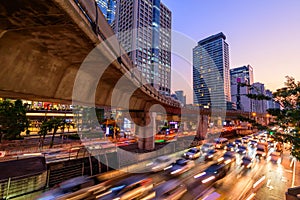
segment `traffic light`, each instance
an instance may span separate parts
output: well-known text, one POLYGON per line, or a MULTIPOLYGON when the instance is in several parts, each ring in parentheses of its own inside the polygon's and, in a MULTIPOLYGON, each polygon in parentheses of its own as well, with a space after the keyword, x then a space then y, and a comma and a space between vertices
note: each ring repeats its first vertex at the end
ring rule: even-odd
POLYGON ((272 134, 275 132, 271 131, 269 133, 270 135, 274 135, 272 134))

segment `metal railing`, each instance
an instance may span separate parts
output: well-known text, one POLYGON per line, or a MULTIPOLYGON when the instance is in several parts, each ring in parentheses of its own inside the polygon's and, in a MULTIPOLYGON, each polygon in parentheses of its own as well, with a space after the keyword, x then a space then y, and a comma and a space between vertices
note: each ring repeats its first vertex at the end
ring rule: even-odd
POLYGON ((46 172, 32 174, 23 176, 13 177, 6 179, 0 181, 0 198, 3 199, 8 199, 14 197, 20 196, 43 188, 46 186, 47 172, 45 171, 46 172))

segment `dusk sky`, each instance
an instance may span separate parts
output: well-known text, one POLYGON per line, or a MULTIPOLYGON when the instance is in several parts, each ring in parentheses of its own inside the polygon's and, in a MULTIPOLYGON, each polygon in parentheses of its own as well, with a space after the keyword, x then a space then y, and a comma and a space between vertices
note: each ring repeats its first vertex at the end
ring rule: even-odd
MULTIPOLYGON (((192 50, 198 41, 216 33, 223 32, 227 37, 226 42, 229 44, 230 68, 238 67, 249 64, 254 68, 254 81, 264 83, 266 88, 274 91, 278 88, 283 87, 286 75, 292 76, 298 81, 300 81, 300 41, 299 37, 300 33, 300 0, 255 0, 249 1, 217 0, 188 0, 184 1, 170 0, 161 0, 172 12, 172 29, 181 33, 192 39, 195 42, 184 45, 190 45, 190 61, 184 61, 176 55, 172 55, 172 91, 183 89, 187 95, 187 103, 192 103, 192 50), (182 77, 177 76, 180 72, 182 77), (186 83, 181 80, 184 78, 186 83)), ((176 42, 181 42, 177 40, 172 42, 172 46, 176 42)))

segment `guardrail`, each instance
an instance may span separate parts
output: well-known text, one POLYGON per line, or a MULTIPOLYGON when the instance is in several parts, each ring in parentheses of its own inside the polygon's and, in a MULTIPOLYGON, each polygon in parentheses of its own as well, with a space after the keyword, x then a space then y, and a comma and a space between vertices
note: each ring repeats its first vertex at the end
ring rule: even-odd
POLYGON ((27 193, 33 192, 43 188, 46 186, 47 173, 45 170, 44 172, 27 175, 25 176, 11 177, 7 179, 3 180, 0 181, 0 198, 3 199, 7 199, 23 195, 27 193))

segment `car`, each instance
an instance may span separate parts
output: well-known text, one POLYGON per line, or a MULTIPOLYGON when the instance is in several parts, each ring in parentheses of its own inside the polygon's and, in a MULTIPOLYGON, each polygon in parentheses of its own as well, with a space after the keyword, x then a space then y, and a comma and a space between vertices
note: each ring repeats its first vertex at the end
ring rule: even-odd
POLYGON ((281 152, 277 152, 275 151, 271 153, 267 159, 267 160, 273 162, 271 163, 275 163, 280 164, 282 161, 282 154, 281 152))
POLYGON ((179 200, 187 191, 187 187, 179 180, 175 179, 171 179, 171 180, 165 182, 156 187, 146 196, 141 199, 163 200, 179 200))
POLYGON ((195 147, 188 150, 188 151, 183 154, 183 157, 187 159, 196 159, 200 157, 200 149, 199 149, 195 147))
POLYGON ((230 169, 231 168, 229 164, 224 162, 218 162, 211 165, 202 172, 194 176, 194 179, 201 181, 202 184, 211 184, 222 178, 226 176, 230 169))
POLYGON ((249 142, 249 138, 247 137, 243 137, 242 140, 244 144, 247 144, 249 142))
POLYGON ((215 145, 212 143, 206 143, 202 145, 201 150, 203 153, 207 153, 209 150, 214 149, 215 149, 215 145))
POLYGON ((236 146, 235 145, 234 143, 228 143, 225 147, 224 149, 228 151, 234 151, 236 146))
POLYGON ((215 141, 215 147, 219 149, 224 148, 228 143, 228 139, 226 138, 217 138, 213 141, 215 141))
POLYGON ((120 183, 109 188, 105 191, 104 190, 101 194, 97 195, 96 199, 103 200, 107 200, 116 199, 114 200, 124 199, 128 200, 133 199, 137 199, 147 195, 153 188, 153 180, 150 178, 145 178, 141 179, 137 179, 136 181, 130 182, 126 182, 120 183))
POLYGON ((252 167, 255 161, 255 159, 248 156, 244 156, 241 160, 241 163, 240 163, 242 167, 244 167, 248 169, 252 167))
POLYGON ((258 139, 260 134, 258 133, 254 133, 253 136, 254 139, 258 139))
POLYGON ((168 170, 168 174, 171 176, 178 176, 191 169, 195 166, 195 162, 193 160, 179 159, 177 160, 176 161, 176 162, 171 165, 173 166, 168 169, 166 170, 168 170))
POLYGON ((240 145, 236 151, 238 154, 246 154, 247 153, 247 149, 248 149, 246 145, 241 145, 241 147, 240 145))
POLYGON ((236 139, 234 142, 234 144, 238 147, 242 145, 243 145, 243 140, 241 139, 236 139))
POLYGON ((251 148, 255 148, 257 145, 258 141, 256 140, 250 140, 248 143, 248 144, 251 148))
POLYGON ((259 143, 257 144, 256 153, 256 157, 260 158, 259 159, 263 158, 267 158, 268 150, 268 144, 266 143, 259 143))
POLYGON ((269 140, 266 142, 268 143, 268 147, 269 149, 274 148, 275 148, 275 143, 276 145, 275 141, 269 140))
POLYGON ((225 164, 231 163, 236 161, 236 157, 235 152, 231 151, 228 151, 224 153, 223 157, 220 157, 225 159, 221 159, 219 160, 223 160, 223 162, 227 163, 225 164))
POLYGON ((217 152, 217 150, 213 149, 211 150, 209 150, 205 156, 205 160, 213 160, 213 159, 217 152))
POLYGON ((174 161, 174 159, 169 156, 162 156, 157 158, 151 162, 147 164, 146 165, 151 168, 149 169, 153 172, 156 172, 164 170, 165 168, 171 165, 174 161))
POLYGON ((36 198, 39 200, 52 200, 57 199, 63 196, 80 190, 81 189, 86 188, 92 186, 97 183, 96 182, 95 179, 91 178, 87 176, 79 176, 81 177, 76 177, 65 181, 59 184, 52 189, 44 193, 38 197, 36 198))

